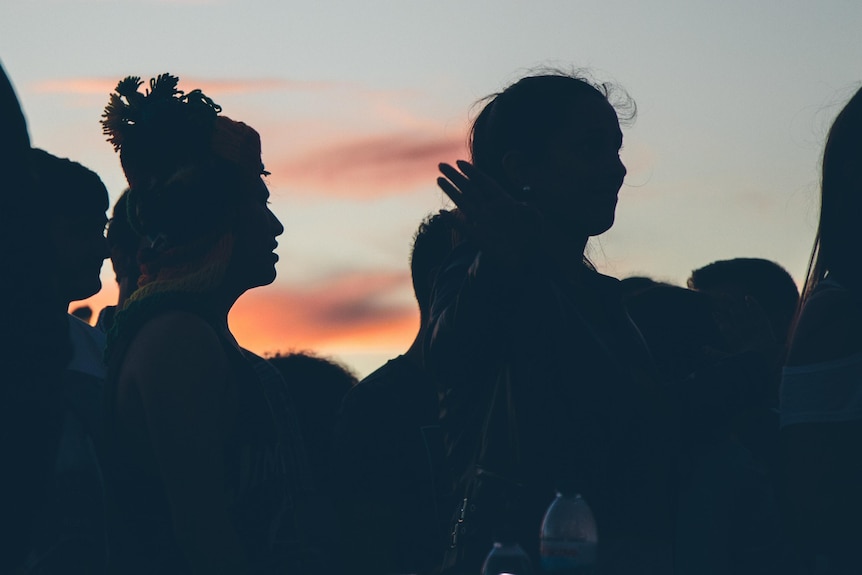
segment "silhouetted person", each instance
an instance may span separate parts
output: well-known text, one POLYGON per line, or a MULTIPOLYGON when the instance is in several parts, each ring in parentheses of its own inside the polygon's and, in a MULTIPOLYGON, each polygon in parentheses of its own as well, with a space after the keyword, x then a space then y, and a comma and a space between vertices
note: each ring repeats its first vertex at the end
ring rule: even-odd
POLYGON ((405 353, 389 361, 360 382, 346 397, 339 416, 333 448, 333 482, 343 531, 345 554, 350 560, 351 572, 372 574, 385 573, 428 573, 439 565, 444 545, 439 505, 442 495, 443 449, 438 420, 437 386, 424 368, 422 346, 428 325, 432 284, 440 266, 453 249, 453 230, 446 213, 439 213, 424 220, 415 234, 410 261, 414 291, 420 310, 420 326, 416 337, 405 353))
POLYGON ((728 260, 720 260, 693 271, 688 283, 690 288, 714 296, 717 300, 717 313, 723 320, 730 350, 736 352, 745 350, 757 355, 762 366, 762 376, 749 396, 745 414, 737 420, 736 436, 750 451, 758 462, 767 468, 771 483, 777 494, 779 487, 779 435, 778 394, 781 378, 781 370, 786 355, 790 328, 799 303, 799 292, 794 280, 786 270, 775 262, 758 258, 735 258, 728 260))
POLYGON ((744 432, 751 427, 751 420, 760 418, 762 388, 770 372, 757 352, 736 350, 716 320, 724 302, 711 295, 670 285, 654 283, 625 297, 626 307, 649 347, 661 378, 674 402, 680 437, 679 493, 677 509, 675 572, 681 575, 790 573, 782 562, 782 546, 775 492, 760 451, 754 450, 744 432))
POLYGON ((799 291, 792 277, 783 267, 772 261, 758 258, 736 258, 728 260, 719 260, 693 271, 688 281, 688 287, 695 290, 719 296, 743 300, 747 297, 753 298, 763 310, 773 330, 776 342, 783 344, 787 341, 790 329, 799 301, 799 291))
POLYGON ((4 278, 0 283, 0 298, 8 307, 0 324, 0 451, 4 468, 0 480, 0 572, 21 572, 25 563, 36 548, 31 527, 35 510, 43 504, 57 458, 57 447, 66 409, 64 398, 63 373, 72 353, 65 303, 57 292, 55 270, 44 263, 54 257, 49 233, 34 233, 33 219, 35 180, 30 164, 30 147, 25 120, 12 86, 4 70, 0 66, 0 241, 7 249, 0 249, 0 257, 4 278))
POLYGON ((668 285, 645 276, 631 276, 620 280, 620 287, 624 298, 628 298, 658 285, 668 285))
POLYGON ((693 271, 687 285, 692 289, 713 295, 723 301, 739 326, 735 344, 739 347, 752 347, 752 335, 746 331, 764 331, 760 325, 766 320, 772 332, 772 341, 756 334, 762 341, 754 344, 772 370, 771 380, 764 386, 763 405, 772 408, 777 407, 781 367, 784 361, 790 328, 799 303, 799 291, 793 279, 787 271, 775 262, 757 258, 737 258, 717 261, 693 271))
POLYGON ((278 369, 286 382, 289 392, 295 403, 300 427, 317 489, 323 493, 329 493, 331 485, 330 478, 330 455, 333 432, 338 411, 345 396, 358 381, 357 377, 347 368, 335 361, 306 352, 295 352, 284 355, 278 354, 267 360, 278 369))
MULTIPOLYGON (((73 354, 63 376, 65 412, 58 442, 58 453, 49 486, 36 514, 34 548, 28 567, 33 573, 65 573, 71 566, 83 573, 103 572, 107 558, 105 524, 104 487, 97 453, 101 446, 102 426, 101 412, 105 373, 103 358, 105 347, 104 334, 70 313, 68 320, 69 337, 73 354)), ((35 193, 40 198, 53 258, 47 259, 53 267, 58 294, 67 309, 72 302, 94 296, 101 289, 100 268, 108 254, 104 234, 108 201, 108 192, 98 175, 76 162, 35 149, 31 151, 30 163, 35 177, 35 193)))
POLYGON ((128 211, 128 188, 116 202, 107 228, 106 235, 111 262, 113 268, 118 289, 118 300, 116 306, 107 306, 100 311, 96 325, 103 331, 107 333, 113 325, 113 321, 118 309, 122 309, 128 299, 137 288, 138 280, 140 276, 140 268, 137 257, 139 251, 144 244, 143 240, 135 231, 129 221, 128 211))
POLYGON ((259 134, 247 125, 219 115, 221 108, 197 89, 186 94, 177 89, 178 78, 166 74, 152 80, 146 94, 139 92, 140 80, 131 76, 120 82, 104 114, 103 126, 120 157, 129 186, 130 224, 150 243, 140 254, 142 276, 137 289, 117 316, 108 344, 107 437, 112 569, 119 573, 318 573, 318 556, 310 545, 315 519, 307 505, 312 482, 298 427, 283 379, 271 363, 239 347, 226 322, 232 305, 245 291, 274 282, 277 238, 284 228, 269 208, 259 134))
MULTIPOLYGON (((661 380, 666 384, 676 383, 715 361, 717 354, 726 354, 726 343, 713 318, 712 301, 708 296, 672 285, 653 282, 638 286, 625 296, 625 304, 629 314, 648 344, 661 380)), ((628 278, 620 281, 627 289, 632 287, 632 281, 628 278)))
POLYGON ((458 531, 455 544, 462 572, 476 572, 494 536, 516 540, 535 558, 538 554, 538 533, 543 512, 558 489, 581 493, 594 511, 600 535, 600 573, 668 573, 672 549, 671 439, 666 408, 645 345, 623 309, 618 280, 597 273, 583 255, 588 239, 612 227, 619 190, 627 173, 618 154, 623 141, 617 113, 608 96, 609 89, 562 73, 523 78, 489 100, 473 124, 471 141, 472 163, 458 162, 461 173, 442 163, 439 184, 464 213, 462 230, 469 240, 457 248, 438 276, 432 307, 428 360, 441 386, 441 412, 449 458, 464 498, 464 529, 458 531))
POLYGON ((862 249, 859 220, 862 213, 862 189, 859 176, 862 153, 862 93, 860 89, 838 115, 829 132, 822 160, 821 203, 819 226, 803 292, 801 308, 791 339, 780 395, 782 456, 786 518, 793 541, 812 573, 844 574, 859 572, 858 543, 862 538, 862 489, 862 459, 858 456, 862 437, 862 270, 859 264, 859 254, 862 249))

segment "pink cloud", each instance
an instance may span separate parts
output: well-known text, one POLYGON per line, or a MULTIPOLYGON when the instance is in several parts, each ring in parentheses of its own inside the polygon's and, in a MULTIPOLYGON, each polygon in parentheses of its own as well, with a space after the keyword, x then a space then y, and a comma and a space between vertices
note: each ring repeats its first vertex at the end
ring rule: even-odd
POLYGON ((321 193, 338 197, 374 198, 398 193, 424 185, 433 185, 438 172, 437 164, 442 161, 450 162, 467 154, 463 135, 451 136, 436 136, 421 132, 412 131, 356 138, 322 147, 273 164, 273 182, 295 189, 321 193))

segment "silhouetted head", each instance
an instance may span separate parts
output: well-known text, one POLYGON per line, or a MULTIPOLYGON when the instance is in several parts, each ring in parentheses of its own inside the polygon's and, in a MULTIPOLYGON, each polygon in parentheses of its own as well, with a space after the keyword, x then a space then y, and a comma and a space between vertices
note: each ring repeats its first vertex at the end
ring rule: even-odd
POLYGON ((101 289, 100 272, 104 260, 108 255, 105 237, 106 211, 108 207, 108 192, 98 175, 80 164, 64 158, 60 158, 40 149, 31 149, 30 163, 35 180, 35 193, 49 218, 43 229, 51 238, 54 247, 58 292, 65 303, 88 298, 101 289))
POLYGON ((657 368, 664 381, 674 381, 682 379, 715 361, 715 354, 706 353, 706 349, 727 352, 727 343, 713 318, 714 310, 712 299, 709 295, 667 284, 655 283, 651 286, 638 291, 625 299, 625 305, 632 319, 641 332, 653 356, 657 368))
POLYGON ((861 248, 858 231, 860 218, 862 214, 862 182, 858 175, 858 160, 862 151, 862 88, 854 95, 838 115, 830 129, 825 146, 822 164, 820 220, 817 235, 809 264, 802 296, 803 301, 809 296, 818 282, 828 275, 855 290, 862 290, 862 273, 856 261, 861 248))
POLYGON ((777 341, 785 343, 798 304, 799 292, 794 280, 784 268, 772 261, 756 258, 737 258, 733 259, 717 261, 694 271, 688 281, 688 287, 695 290, 742 301, 746 297, 752 297, 765 312, 777 341))
MULTIPOLYGON (((473 164, 491 176, 516 199, 536 206, 548 221, 571 233, 587 237, 603 233, 613 224, 618 192, 627 173, 619 157, 622 138, 617 112, 608 97, 619 92, 611 85, 596 85, 578 76, 555 72, 525 77, 490 98, 472 126, 470 146, 473 164)), ((635 108, 631 99, 624 95, 621 104, 626 119, 634 118, 635 108)))
POLYGON ((862 180, 859 175, 859 159, 862 155, 862 90, 858 90, 837 117, 829 132, 823 155, 821 189, 821 208, 816 259, 817 275, 816 281, 823 278, 827 273, 833 274, 841 281, 862 289, 862 273, 857 262, 860 251, 859 222, 862 217, 862 180))
MULTIPOLYGON (((0 167, 5 175, 8 170, 15 171, 17 167, 21 173, 26 174, 26 170, 20 170, 21 166, 25 165, 25 158, 30 147, 30 142, 25 119, 13 87, 1 64, 0 67, 0 123, 3 127, 0 137, 3 152, 0 156, 0 167)), ((5 201, 7 197, 1 197, 5 201)))
POLYGON ((317 484, 323 488, 328 487, 330 462, 329 454, 336 420, 342 401, 351 388, 358 383, 358 379, 348 368, 333 360, 321 357, 309 352, 294 352, 284 355, 278 354, 267 359, 282 375, 286 383, 288 391, 295 404, 301 432, 305 442, 307 452, 317 484))
POLYGON ((141 251, 142 276, 136 297, 145 297, 149 292, 167 290, 206 291, 226 286, 239 293, 249 288, 270 283, 275 279, 275 238, 283 232, 281 224, 267 206, 269 193, 262 179, 266 172, 261 161, 261 148, 259 134, 247 125, 219 115, 221 108, 199 90, 185 93, 177 89, 178 78, 165 74, 151 80, 145 93, 139 92, 140 78, 130 76, 119 83, 103 115, 103 128, 119 154, 129 185, 127 211, 131 227, 151 244, 141 251))
POLYGON ((658 285, 665 285, 651 278, 644 276, 631 276, 620 280, 619 284, 623 299, 635 296, 640 293, 658 285))
POLYGON ((128 188, 116 202, 107 228, 106 236, 112 264, 118 284, 126 280, 135 286, 140 273, 137 258, 142 239, 133 229, 128 219, 128 188))
POLYGON ((420 224, 414 236, 410 259, 411 274, 414 292, 419 306, 422 326, 427 324, 430 312, 431 302, 431 292, 438 270, 454 247, 455 243, 454 231, 446 212, 441 211, 424 219, 420 224))

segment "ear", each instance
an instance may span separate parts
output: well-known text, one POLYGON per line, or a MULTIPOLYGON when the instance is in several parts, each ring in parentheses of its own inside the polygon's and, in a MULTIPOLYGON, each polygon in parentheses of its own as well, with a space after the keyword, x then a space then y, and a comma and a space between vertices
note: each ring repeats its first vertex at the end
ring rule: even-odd
POLYGON ((522 152, 516 151, 510 151, 505 154, 502 160, 502 164, 503 170, 508 180, 518 188, 531 185, 532 174, 525 156, 522 152))

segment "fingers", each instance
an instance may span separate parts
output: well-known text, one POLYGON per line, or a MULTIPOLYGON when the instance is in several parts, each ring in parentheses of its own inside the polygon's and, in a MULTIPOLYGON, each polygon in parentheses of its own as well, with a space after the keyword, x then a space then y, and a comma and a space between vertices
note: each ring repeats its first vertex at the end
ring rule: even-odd
MULTIPOLYGON (((437 179, 438 185, 452 200, 458 207, 456 211, 441 211, 440 214, 445 220, 461 237, 468 238, 475 240, 479 239, 475 226, 475 222, 471 221, 468 211, 464 209, 464 205, 470 204, 455 186, 451 182, 441 177, 437 179)), ((478 213, 474 209, 473 214, 478 213)))
POLYGON ((438 178, 437 183, 456 205, 470 215, 478 209, 480 205, 503 201, 504 203, 513 201, 509 195, 503 190, 495 180, 465 160, 458 160, 456 164, 458 169, 446 163, 439 164, 438 168, 445 178, 438 178))
POLYGON ((475 194, 475 188, 466 176, 447 163, 442 163, 438 165, 440 172, 446 177, 437 177, 437 184, 441 189, 465 214, 470 215, 476 211, 477 206, 477 202, 474 198, 475 194))
POLYGON ((463 174, 465 178, 471 185, 470 192, 483 201, 494 201, 502 199, 510 199, 509 193, 505 192, 498 182, 484 172, 465 160, 458 160, 456 164, 463 174))
POLYGON ((462 210, 466 210, 466 206, 467 200, 464 199, 464 196, 459 189, 444 177, 438 177, 436 181, 439 188, 462 210))
POLYGON ((487 200, 497 196, 507 195, 502 189, 497 182, 482 171, 466 161, 462 160, 457 160, 456 164, 466 177, 470 181, 474 183, 473 187, 480 196, 487 200))

